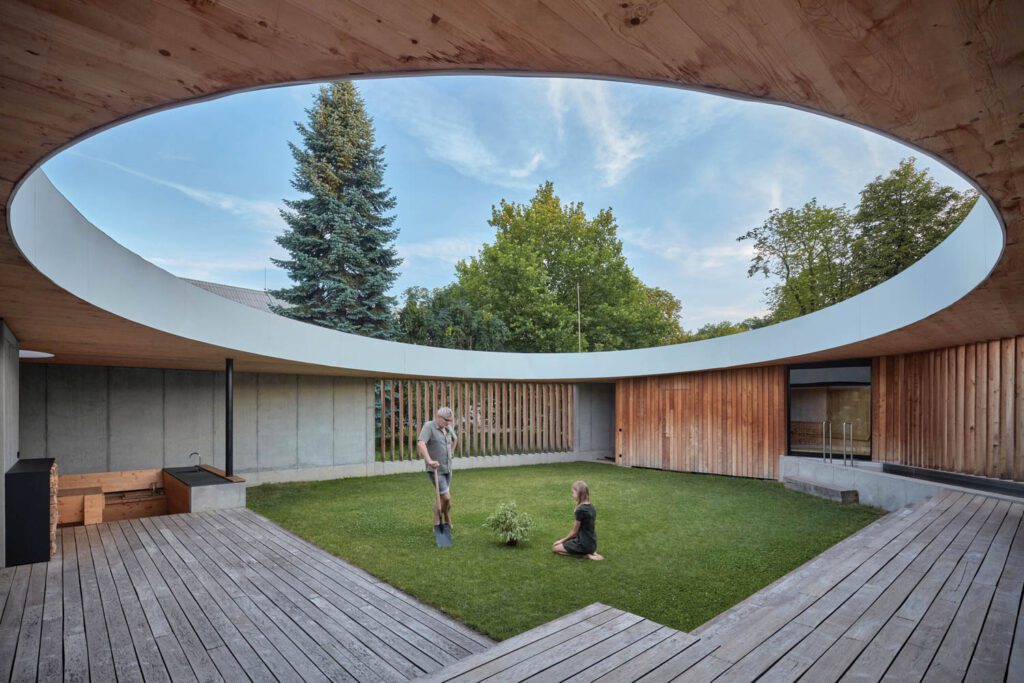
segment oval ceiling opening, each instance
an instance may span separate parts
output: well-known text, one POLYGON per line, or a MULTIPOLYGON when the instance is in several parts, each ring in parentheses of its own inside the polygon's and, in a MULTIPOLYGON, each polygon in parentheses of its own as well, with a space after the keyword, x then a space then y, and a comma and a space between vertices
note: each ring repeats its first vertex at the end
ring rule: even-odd
POLYGON ((604 351, 671 344, 729 334, 809 313, 868 289, 918 259, 960 222, 973 200, 969 184, 942 165, 872 131, 790 108, 659 86, 591 80, 484 76, 438 76, 361 81, 322 93, 320 85, 290 86, 239 94, 146 116, 87 139, 48 162, 44 168, 55 184, 86 217, 132 251, 193 284, 245 305, 367 336, 462 349, 540 352, 604 351), (380 176, 364 173, 328 171, 342 159, 375 164, 380 176), (894 222, 893 197, 912 197, 913 221, 894 222), (335 204, 315 206, 316 191, 335 204), (321 239, 320 252, 306 242, 321 239))

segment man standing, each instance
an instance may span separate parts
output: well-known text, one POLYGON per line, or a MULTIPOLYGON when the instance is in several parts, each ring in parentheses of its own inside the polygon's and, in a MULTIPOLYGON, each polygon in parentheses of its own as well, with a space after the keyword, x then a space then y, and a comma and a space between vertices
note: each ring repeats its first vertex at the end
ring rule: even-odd
POLYGON ((452 455, 457 443, 457 438, 452 427, 453 421, 453 411, 448 407, 442 407, 437 410, 435 419, 424 424, 418 437, 417 449, 420 456, 425 460, 428 477, 433 487, 436 476, 441 500, 439 509, 435 502, 434 515, 434 526, 440 525, 442 516, 445 522, 451 529, 451 520, 450 516, 451 498, 450 490, 452 473, 452 455))

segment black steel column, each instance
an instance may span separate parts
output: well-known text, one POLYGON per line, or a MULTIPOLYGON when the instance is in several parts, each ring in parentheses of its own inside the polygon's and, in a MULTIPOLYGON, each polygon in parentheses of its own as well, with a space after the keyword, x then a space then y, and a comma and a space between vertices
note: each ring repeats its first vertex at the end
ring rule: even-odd
POLYGON ((225 419, 225 472, 227 476, 233 476, 233 359, 229 358, 226 361, 225 384, 225 404, 226 408, 225 419))

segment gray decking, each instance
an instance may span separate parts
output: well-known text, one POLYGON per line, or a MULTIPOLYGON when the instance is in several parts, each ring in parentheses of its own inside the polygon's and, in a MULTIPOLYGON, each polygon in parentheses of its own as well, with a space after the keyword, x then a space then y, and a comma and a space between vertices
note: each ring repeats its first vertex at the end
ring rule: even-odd
POLYGON ((951 491, 882 518, 688 635, 598 603, 497 644, 246 510, 162 517, 62 530, 62 554, 51 562, 0 570, 0 670, 15 680, 374 680, 611 681, 738 681, 933 680, 1024 681, 1024 613, 1020 612, 1024 576, 1024 503, 951 491))
POLYGON ((394 681, 412 679, 493 645, 486 638, 244 509, 209 513, 169 516, 61 530, 61 554, 49 562, 0 570, 0 676, 18 681, 303 680, 394 681))
POLYGON ((902 681, 1024 681, 1024 613, 1020 612, 1024 576, 1024 504, 976 495, 948 492, 879 520, 688 635, 602 605, 594 605, 499 644, 489 651, 467 657, 428 677, 431 681, 563 681, 753 681, 870 681, 881 680, 902 681))

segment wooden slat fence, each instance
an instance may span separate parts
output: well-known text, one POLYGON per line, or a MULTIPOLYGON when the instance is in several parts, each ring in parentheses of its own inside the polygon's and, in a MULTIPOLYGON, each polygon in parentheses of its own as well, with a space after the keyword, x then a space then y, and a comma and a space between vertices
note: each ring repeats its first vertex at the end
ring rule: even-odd
POLYGON ((450 406, 454 412, 456 433, 459 437, 455 456, 503 455, 542 452, 567 452, 573 450, 573 384, 564 383, 480 382, 384 379, 377 382, 376 393, 377 399, 376 426, 378 461, 419 460, 416 448, 417 437, 424 422, 432 418, 440 406, 450 406))
POLYGON ((873 459, 882 461, 1006 479, 1024 480, 1024 337, 1012 337, 910 354, 882 357, 875 360, 873 370, 873 459))

